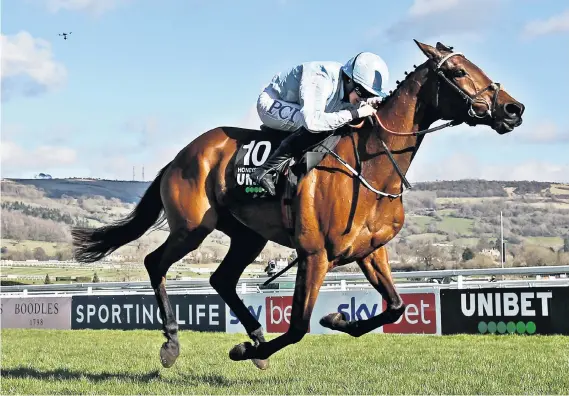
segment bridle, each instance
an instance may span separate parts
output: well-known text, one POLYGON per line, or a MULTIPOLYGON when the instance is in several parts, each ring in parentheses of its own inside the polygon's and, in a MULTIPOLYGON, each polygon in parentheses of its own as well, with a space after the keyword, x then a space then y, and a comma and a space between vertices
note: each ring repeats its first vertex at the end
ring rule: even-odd
MULTIPOLYGON (((441 66, 451 57, 457 55, 465 56, 459 52, 455 52, 446 55, 437 64, 435 71, 437 75, 450 85, 470 106, 468 110, 468 115, 475 118, 480 118, 493 117, 496 110, 498 95, 502 84, 493 82, 489 84, 486 88, 481 89, 472 96, 467 93, 460 87, 447 77, 441 69, 441 66), (487 110, 481 117, 473 110, 473 104, 480 100, 483 101, 487 108, 487 110), (491 104, 484 99, 479 98, 480 95, 489 90, 494 91, 491 104)), ((437 91, 435 101, 435 105, 438 105, 438 100, 440 81, 439 79, 437 82, 437 91)))
MULTIPOLYGON (((451 52, 440 59, 433 70, 437 75, 437 83, 435 98, 435 106, 438 106, 439 100, 440 80, 444 81, 452 88, 469 104, 468 115, 472 117, 482 119, 488 117, 493 117, 496 110, 498 95, 502 84, 493 82, 486 87, 478 91, 472 96, 445 75, 441 68, 444 63, 451 57, 460 55, 465 56, 460 52, 451 52), (483 115, 479 115, 474 111, 473 106, 477 101, 483 101, 487 107, 487 111, 483 115), (479 97, 480 95, 489 90, 493 90, 492 102, 488 103, 485 99, 479 97)), ((378 195, 394 199, 401 197, 405 191, 413 188, 399 167, 388 147, 380 136, 380 128, 390 134, 400 136, 418 136, 437 131, 448 127, 462 124, 464 121, 453 120, 439 126, 423 130, 408 132, 399 132, 393 131, 385 127, 382 123, 376 112, 367 118, 376 131, 383 148, 401 179, 407 189, 398 194, 391 194, 380 191, 372 187, 362 175, 345 161, 337 154, 331 150, 326 150, 337 159, 357 177, 359 178, 366 187, 378 195)), ((358 169, 360 160, 356 150, 356 160, 358 169)))
MULTIPOLYGON (((457 55, 464 56, 462 52, 453 52, 446 55, 440 59, 433 70, 437 75, 437 85, 435 97, 435 106, 438 106, 439 98, 440 83, 441 79, 447 83, 452 88, 466 101, 469 106, 467 112, 469 116, 481 119, 494 116, 496 109, 499 92, 502 84, 493 82, 486 87, 478 91, 472 96, 445 75, 441 68, 444 63, 450 58, 457 55), (473 104, 480 101, 484 102, 488 110, 482 115, 478 115, 473 108, 473 104), (494 91, 491 104, 479 96, 480 95, 489 90, 494 91)), ((376 113, 374 113, 374 120, 370 118, 373 126, 377 125, 390 134, 400 136, 417 136, 422 135, 440 130, 450 126, 457 126, 465 121, 461 121, 453 120, 439 126, 423 130, 410 132, 398 132, 390 130, 384 126, 376 113)))

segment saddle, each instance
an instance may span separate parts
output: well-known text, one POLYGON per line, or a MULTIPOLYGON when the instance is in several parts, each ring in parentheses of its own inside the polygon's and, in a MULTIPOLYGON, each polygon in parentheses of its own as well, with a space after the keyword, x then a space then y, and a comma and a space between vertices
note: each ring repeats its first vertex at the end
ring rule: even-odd
POLYGON ((329 151, 334 149, 342 137, 352 133, 349 125, 322 135, 323 139, 284 163, 275 173, 276 196, 272 196, 250 178, 250 174, 254 172, 257 167, 262 165, 290 133, 274 129, 262 124, 259 130, 233 127, 222 128, 230 135, 238 140, 238 147, 235 155, 227 166, 227 195, 231 202, 238 204, 254 204, 255 202, 280 201, 283 207, 283 220, 289 230, 295 229, 292 221, 294 214, 292 206, 292 199, 295 195, 299 181, 320 163, 329 151))
POLYGON ((290 133, 280 130, 273 129, 263 124, 259 130, 246 129, 238 128, 245 132, 243 139, 238 140, 238 148, 235 156, 227 167, 231 169, 233 185, 231 189, 232 198, 241 201, 278 200, 284 191, 286 179, 294 187, 298 183, 299 179, 319 164, 327 153, 335 148, 342 136, 349 132, 349 128, 340 128, 324 135, 321 140, 284 163, 276 172, 275 178, 276 196, 272 196, 265 191, 250 178, 250 174, 254 172, 257 167, 262 165, 290 133))

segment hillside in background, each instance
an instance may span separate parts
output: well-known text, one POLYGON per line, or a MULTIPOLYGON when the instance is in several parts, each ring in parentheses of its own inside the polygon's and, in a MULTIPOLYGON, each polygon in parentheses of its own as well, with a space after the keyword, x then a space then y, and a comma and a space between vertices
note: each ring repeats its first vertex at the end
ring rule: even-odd
MULTIPOLYGON (((563 264, 567 259, 565 253, 569 252, 569 185, 542 182, 520 181, 459 180, 418 183, 403 197, 406 213, 405 225, 399 234, 388 246, 390 260, 395 268, 438 268, 494 266, 499 258, 500 212, 503 212, 504 236, 507 246, 507 265, 532 265, 563 264)), ((84 179, 2 179, 2 257, 15 259, 32 258, 38 246, 45 252, 39 256, 63 259, 71 257, 69 228, 74 225, 96 227, 117 220, 130 212, 151 182, 84 179)), ((158 230, 118 250, 116 255, 134 261, 139 261, 163 242, 167 235, 166 231, 158 230)), ((228 238, 220 232, 214 232, 207 238, 202 247, 188 256, 190 260, 219 262, 228 248, 228 238)), ((262 254, 264 259, 289 256, 292 251, 270 242, 262 254)))
POLYGON ((11 181, 21 185, 33 186, 45 192, 45 197, 50 198, 56 198, 71 197, 75 198, 86 197, 100 196, 107 199, 115 198, 126 203, 134 203, 138 202, 146 189, 147 189, 151 182, 131 181, 119 181, 92 179, 3 179, 3 183, 11 181))
MULTIPOLYGON (((427 182, 414 183, 414 191, 429 191, 436 192, 438 198, 459 197, 468 198, 501 197, 505 198, 510 197, 542 199, 548 198, 553 202, 569 203, 569 184, 529 181, 490 181, 478 179, 474 180, 462 180, 427 182)), ((66 196, 75 198, 99 196, 109 199, 114 198, 126 203, 136 203, 150 184, 150 181, 128 181, 72 178, 70 179, 2 179, 2 183, 9 183, 32 186, 43 191, 45 196, 49 198, 61 198, 66 196)))

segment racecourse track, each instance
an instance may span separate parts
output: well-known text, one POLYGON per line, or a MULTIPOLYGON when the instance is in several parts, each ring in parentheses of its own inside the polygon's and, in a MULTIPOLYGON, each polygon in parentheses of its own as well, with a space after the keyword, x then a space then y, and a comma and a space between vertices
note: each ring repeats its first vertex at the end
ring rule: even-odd
POLYGON ((299 343, 283 350, 271 357, 269 370, 260 371, 249 362, 233 362, 228 357, 228 351, 235 344, 246 340, 244 334, 233 334, 181 331, 181 355, 173 368, 165 369, 160 365, 158 354, 163 338, 160 331, 3 329, 2 334, 1 394, 51 394, 55 393, 128 394, 424 394, 569 394, 569 336, 515 335, 460 335, 446 336, 422 335, 371 334, 358 338, 341 335, 308 335, 299 343))

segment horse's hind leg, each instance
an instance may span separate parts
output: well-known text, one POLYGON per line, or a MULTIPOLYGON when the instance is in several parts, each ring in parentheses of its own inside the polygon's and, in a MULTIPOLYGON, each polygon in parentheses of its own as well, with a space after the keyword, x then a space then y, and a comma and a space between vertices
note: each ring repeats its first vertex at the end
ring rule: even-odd
MULTIPOLYGON (((237 283, 245 268, 260 254, 267 242, 267 240, 243 225, 232 217, 227 216, 222 220, 220 217, 220 229, 226 233, 231 239, 229 251, 211 277, 209 282, 212 286, 223 299, 239 320, 245 329, 247 333, 256 345, 265 341, 261 325, 258 321, 247 308, 236 292, 237 283)), ((259 368, 265 370, 268 366, 268 360, 253 359, 253 363, 259 368)))
MULTIPOLYGON (((194 188, 182 178, 180 172, 176 171, 169 174, 166 179, 162 196, 165 211, 170 229, 170 234, 164 244, 145 258, 144 263, 149 275, 151 284, 154 291, 161 314, 163 333, 167 340, 162 346, 160 352, 161 362, 164 367, 171 367, 175 362, 179 354, 178 324, 170 304, 165 285, 167 272, 172 264, 181 259, 190 252, 196 249, 216 226, 218 217, 217 213, 212 207, 205 191, 194 188)), ((205 184, 199 173, 195 177, 198 186, 205 184)))
POLYGON ((167 294, 165 285, 166 281, 166 274, 170 266, 198 247, 205 238, 212 231, 206 228, 200 227, 193 230, 185 228, 180 228, 171 233, 165 242, 158 249, 146 256, 144 263, 149 274, 151 285, 155 293, 161 316, 163 333, 167 341, 163 344, 160 352, 161 362, 163 366, 167 368, 172 366, 175 362, 179 354, 178 325, 167 294))
POLYGON ((403 314, 405 307, 400 295, 395 288, 391 274, 386 247, 382 246, 363 259, 357 262, 368 280, 372 285, 382 296, 387 303, 387 309, 380 314, 368 319, 347 322, 343 313, 332 313, 323 317, 319 322, 323 326, 335 330, 341 331, 356 337, 363 335, 381 326, 395 322, 403 314))

